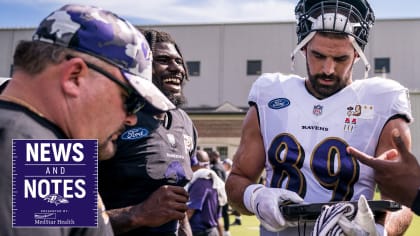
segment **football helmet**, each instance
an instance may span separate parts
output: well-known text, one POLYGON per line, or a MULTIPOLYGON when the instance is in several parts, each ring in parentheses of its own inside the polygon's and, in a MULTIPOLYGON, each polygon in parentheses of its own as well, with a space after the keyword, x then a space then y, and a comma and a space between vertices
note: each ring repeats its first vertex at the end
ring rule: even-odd
POLYGON ((295 8, 295 13, 297 22, 296 31, 298 39, 298 44, 292 54, 292 60, 294 59, 294 55, 311 40, 317 31, 328 32, 346 33, 351 36, 353 46, 360 56, 366 67, 366 73, 370 67, 363 51, 367 42, 370 28, 374 25, 375 17, 373 11, 369 4, 366 0, 299 0, 295 8))
POLYGON ((373 11, 366 0, 300 0, 295 9, 295 13, 297 20, 297 26, 296 31, 299 44, 311 31, 342 32, 352 35, 363 50, 367 42, 370 28, 373 26, 375 18, 373 11))

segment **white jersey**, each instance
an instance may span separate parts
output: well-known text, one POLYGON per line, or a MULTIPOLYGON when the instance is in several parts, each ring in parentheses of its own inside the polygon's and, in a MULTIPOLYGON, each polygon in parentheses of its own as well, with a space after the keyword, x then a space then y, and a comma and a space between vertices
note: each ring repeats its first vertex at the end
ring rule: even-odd
MULTIPOLYGON (((350 85, 330 97, 320 100, 311 95, 305 87, 305 79, 294 75, 276 74, 263 74, 252 86, 249 96, 249 102, 257 105, 260 127, 266 153, 266 160, 267 186, 285 188, 296 192, 307 202, 318 202, 356 200, 363 194, 368 199, 373 198, 375 183, 372 169, 366 166, 347 154, 346 147, 350 145, 370 155, 374 154, 382 129, 388 120, 395 115, 401 115, 412 121, 408 90, 395 81, 381 78, 373 78, 355 81, 350 85)), ((295 235, 291 228, 273 235, 295 235)), ((266 232, 261 235, 272 235, 266 232)))

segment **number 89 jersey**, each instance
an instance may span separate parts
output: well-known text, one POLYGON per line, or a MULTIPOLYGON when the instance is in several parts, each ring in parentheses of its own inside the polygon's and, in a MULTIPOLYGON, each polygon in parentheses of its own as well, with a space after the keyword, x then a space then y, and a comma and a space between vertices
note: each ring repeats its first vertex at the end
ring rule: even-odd
POLYGON ((278 74, 264 74, 253 84, 249 96, 249 104, 256 104, 259 118, 261 133, 265 147, 266 159, 267 186, 272 187, 285 188, 296 192, 307 202, 313 202, 355 200, 362 194, 370 200, 373 196, 375 183, 372 169, 359 162, 353 157, 347 154, 346 147, 351 145, 370 155, 374 154, 382 129, 388 120, 395 115, 402 115, 408 122, 412 120, 408 95, 408 90, 395 81, 381 78, 373 78, 356 81, 330 97, 320 100, 312 96, 305 87, 305 80, 295 75, 284 75, 278 74))

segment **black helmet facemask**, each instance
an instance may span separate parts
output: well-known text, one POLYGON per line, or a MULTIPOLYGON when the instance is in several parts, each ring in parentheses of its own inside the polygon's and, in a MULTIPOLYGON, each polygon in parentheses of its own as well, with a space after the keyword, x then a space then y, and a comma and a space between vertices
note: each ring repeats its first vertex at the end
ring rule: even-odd
POLYGON ((322 1, 316 0, 300 0, 295 9, 295 12, 297 20, 297 26, 296 30, 298 38, 298 43, 291 56, 293 64, 295 54, 305 46, 313 37, 318 31, 321 32, 344 33, 348 35, 353 46, 365 65, 365 79, 371 67, 363 51, 367 42, 369 31, 375 21, 374 14, 366 0, 326 0, 322 1))

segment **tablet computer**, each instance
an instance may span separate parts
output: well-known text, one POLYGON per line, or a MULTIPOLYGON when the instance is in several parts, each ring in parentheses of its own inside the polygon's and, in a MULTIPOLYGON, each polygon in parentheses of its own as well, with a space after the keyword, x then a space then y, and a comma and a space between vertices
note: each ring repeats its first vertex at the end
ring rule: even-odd
MULTIPOLYGON (((280 210, 285 218, 285 219, 290 220, 316 220, 320 214, 324 205, 333 205, 339 202, 325 202, 323 203, 317 203, 297 204, 281 205, 280 210)), ((401 204, 394 201, 386 200, 368 200, 369 206, 374 214, 380 214, 386 211, 395 211, 401 209, 401 204)), ((357 210, 358 201, 349 201, 348 203, 353 204, 357 210)))

